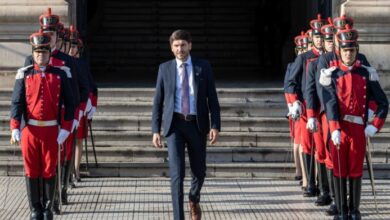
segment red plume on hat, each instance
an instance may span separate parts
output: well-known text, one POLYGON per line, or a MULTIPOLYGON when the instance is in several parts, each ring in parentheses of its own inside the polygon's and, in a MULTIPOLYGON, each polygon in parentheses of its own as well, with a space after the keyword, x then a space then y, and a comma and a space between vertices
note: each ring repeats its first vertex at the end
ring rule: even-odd
POLYGON ((335 29, 333 25, 332 18, 330 17, 328 17, 328 22, 330 23, 321 27, 321 32, 323 36, 324 34, 324 39, 327 40, 333 40, 334 31, 335 29))
POLYGON ((308 37, 305 33, 304 31, 301 31, 300 35, 299 35, 294 38, 294 42, 297 47, 303 47, 303 48, 307 47, 308 43, 308 37))
POLYGON ((34 33, 29 37, 30 42, 31 46, 32 44, 33 50, 38 49, 50 50, 50 35, 46 33, 43 32, 42 28, 40 28, 38 32, 34 33))
POLYGON ((345 29, 344 30, 340 30, 336 35, 336 37, 339 43, 340 47, 344 48, 351 47, 357 47, 358 33, 354 28, 353 30, 349 24, 345 25, 345 29))
POLYGON ((321 18, 321 14, 317 14, 317 19, 314 19, 310 21, 310 26, 313 31, 312 34, 315 35, 321 35, 321 27, 327 23, 327 21, 321 18))
POLYGON ((338 17, 336 17, 333 21, 333 22, 335 29, 340 30, 346 29, 345 28, 345 26, 348 25, 352 28, 354 23, 353 19, 348 17, 344 14, 342 16, 338 17))
POLYGON ((71 24, 69 28, 70 34, 70 39, 71 43, 76 44, 78 43, 79 34, 76 28, 72 25, 71 24))
POLYGON ((59 16, 55 15, 52 14, 51 8, 48 8, 46 12, 39 17, 39 21, 40 25, 43 29, 44 30, 52 31, 56 31, 58 27, 59 23, 59 16))

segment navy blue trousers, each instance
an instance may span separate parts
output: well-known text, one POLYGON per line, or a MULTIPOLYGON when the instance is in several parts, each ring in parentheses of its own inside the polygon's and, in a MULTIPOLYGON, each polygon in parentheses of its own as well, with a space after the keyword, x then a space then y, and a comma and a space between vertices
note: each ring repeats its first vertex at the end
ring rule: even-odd
POLYGON ((206 149, 207 135, 202 133, 198 130, 196 121, 187 121, 177 118, 173 119, 172 129, 166 137, 168 144, 169 168, 171 183, 171 191, 173 210, 175 220, 184 220, 183 197, 183 183, 185 175, 185 149, 187 146, 188 157, 189 159, 192 177, 191 186, 189 194, 189 200, 195 203, 200 202, 200 192, 203 185, 206 174, 206 149))

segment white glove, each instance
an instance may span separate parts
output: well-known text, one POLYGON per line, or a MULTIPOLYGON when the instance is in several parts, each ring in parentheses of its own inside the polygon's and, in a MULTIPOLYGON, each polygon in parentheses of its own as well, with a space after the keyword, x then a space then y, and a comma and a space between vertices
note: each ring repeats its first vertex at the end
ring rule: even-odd
POLYGON ((336 146, 340 145, 341 139, 341 134, 339 130, 334 130, 336 131, 333 131, 331 135, 331 139, 334 145, 336 146))
POLYGON ((69 136, 70 132, 64 129, 60 129, 57 139, 57 143, 60 145, 64 143, 64 142, 67 138, 69 136))
POLYGON ((92 106, 91 110, 88 112, 88 117, 86 118, 91 119, 92 119, 93 116, 96 111, 96 107, 92 106))
POLYGON ((79 111, 79 116, 78 121, 80 121, 83 115, 84 114, 82 110, 79 111))
POLYGON ((291 111, 291 117, 295 120, 299 119, 299 116, 300 118, 302 112, 301 105, 299 101, 295 101, 292 106, 291 111))
POLYGON ((287 107, 288 105, 288 110, 287 117, 291 116, 292 112, 292 104, 288 104, 287 107))
POLYGON ((306 128, 312 132, 316 132, 318 128, 317 125, 317 119, 313 117, 312 117, 308 119, 307 123, 306 128))
POLYGON ((332 67, 326 69, 322 69, 322 71, 320 72, 322 72, 327 76, 331 76, 333 71, 336 70, 337 67, 336 66, 332 66, 332 67))
POLYGON ((11 142, 14 143, 20 142, 21 136, 19 129, 13 129, 12 131, 11 138, 11 142))
POLYGON ((368 137, 372 137, 377 133, 378 129, 374 126, 370 124, 371 125, 367 125, 364 131, 365 132, 365 136, 368 137))
POLYGON ((375 116, 374 115, 375 112, 373 110, 369 109, 368 110, 368 122, 372 122, 375 116))
POLYGON ((334 66, 326 69, 324 68, 320 70, 320 74, 319 83, 323 86, 329 86, 331 83, 331 76, 333 71, 336 70, 336 67, 334 66))
POLYGON ((84 114, 86 115, 92 108, 92 105, 91 100, 92 99, 88 98, 85 110, 84 114))
POLYGON ((71 131, 73 132, 79 125, 79 121, 75 119, 74 118, 71 131))

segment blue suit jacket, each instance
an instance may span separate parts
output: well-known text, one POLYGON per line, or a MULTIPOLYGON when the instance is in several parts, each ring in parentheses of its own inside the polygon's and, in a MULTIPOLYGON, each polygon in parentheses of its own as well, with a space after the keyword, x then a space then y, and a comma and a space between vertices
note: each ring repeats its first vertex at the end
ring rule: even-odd
MULTIPOLYGON (((203 134, 207 134, 211 128, 220 130, 220 108, 211 67, 208 61, 194 58, 192 58, 194 81, 194 89, 197 112, 197 123, 199 131, 203 134), (211 117, 211 124, 210 121, 210 115, 211 117)), ((154 99, 152 117, 152 133, 160 133, 162 123, 163 127, 163 135, 167 136, 171 130, 173 118, 176 86, 176 60, 174 59, 167 62, 160 64, 158 74, 154 99)))

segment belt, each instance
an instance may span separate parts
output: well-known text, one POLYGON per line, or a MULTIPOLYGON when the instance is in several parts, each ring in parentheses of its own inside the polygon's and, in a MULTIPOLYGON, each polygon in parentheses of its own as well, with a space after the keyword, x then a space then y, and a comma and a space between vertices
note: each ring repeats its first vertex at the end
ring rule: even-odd
POLYGON ((357 124, 362 125, 364 125, 363 118, 361 116, 345 115, 343 119, 345 121, 346 121, 357 124))
POLYGON ((180 119, 183 120, 188 121, 192 121, 196 120, 196 115, 186 115, 178 113, 175 112, 174 115, 175 117, 180 119))
POLYGON ((53 126, 59 125, 58 124, 57 120, 41 121, 39 120, 29 119, 27 123, 27 124, 40 127, 53 126))

